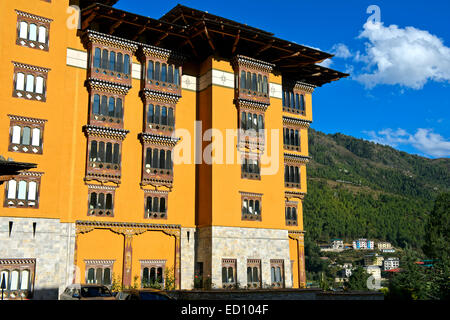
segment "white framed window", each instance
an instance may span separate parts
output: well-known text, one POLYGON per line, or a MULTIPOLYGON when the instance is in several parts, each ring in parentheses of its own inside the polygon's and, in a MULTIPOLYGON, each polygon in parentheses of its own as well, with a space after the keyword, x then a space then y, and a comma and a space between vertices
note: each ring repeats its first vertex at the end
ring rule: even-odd
POLYGON ((28 183, 28 200, 36 201, 37 187, 37 183, 33 181, 32 181, 28 183))
POLYGON ((28 23, 24 21, 21 21, 19 25, 19 38, 26 39, 28 38, 28 23))
POLYGON ((46 42, 46 38, 47 30, 44 26, 40 26, 39 28, 38 37, 38 42, 43 43, 45 44, 46 42))
POLYGON ((18 290, 19 286, 19 272, 18 270, 14 270, 11 272, 11 276, 10 289, 11 291, 16 290, 18 290))
POLYGON ((30 74, 28 74, 26 78, 26 91, 29 92, 34 92, 34 76, 30 74))
POLYGON ((20 144, 21 127, 19 126, 13 126, 12 131, 12 138, 11 142, 14 144, 20 144))
POLYGON ((10 199, 15 199, 16 197, 16 192, 17 182, 14 180, 10 180, 8 183, 8 189, 7 198, 10 199))
POLYGON ((44 90, 44 78, 39 76, 37 77, 36 78, 36 84, 35 93, 42 94, 43 94, 44 90))
POLYGON ((25 200, 26 199, 26 195, 27 183, 26 181, 19 181, 18 190, 18 192, 17 199, 21 200, 25 200))
POLYGON ((30 24, 29 27, 29 37, 28 39, 32 41, 36 41, 37 39, 37 28, 36 24, 30 24))
POLYGON ((25 75, 22 73, 17 73, 16 78, 16 90, 24 90, 25 84, 25 75))
POLYGON ((20 289, 21 290, 27 290, 29 289, 30 275, 30 271, 28 270, 23 270, 21 274, 20 289))

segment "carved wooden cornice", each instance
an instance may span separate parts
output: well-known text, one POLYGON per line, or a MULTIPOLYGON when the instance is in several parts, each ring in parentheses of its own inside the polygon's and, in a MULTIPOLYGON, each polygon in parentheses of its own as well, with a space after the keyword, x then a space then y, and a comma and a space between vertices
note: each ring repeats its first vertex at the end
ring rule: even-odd
POLYGON ((156 101, 164 103, 174 104, 178 103, 179 99, 182 96, 172 93, 168 92, 164 92, 148 89, 146 88, 141 91, 141 97, 144 103, 149 103, 149 101, 156 101))
POLYGON ((140 44, 140 49, 139 54, 142 60, 143 55, 144 56, 148 58, 152 57, 173 63, 177 65, 181 65, 185 62, 186 57, 179 53, 172 50, 167 49, 154 46, 146 44, 140 44))
POLYGON ((15 9, 15 13, 16 12, 18 16, 21 16, 38 21, 45 23, 51 23, 53 20, 49 18, 47 18, 40 16, 28 13, 15 9))
POLYGON ((255 70, 267 73, 271 72, 275 66, 275 64, 273 64, 259 60, 241 55, 237 55, 232 61, 232 65, 235 67, 244 67, 255 70))
POLYGON ((169 136, 155 134, 147 133, 141 133, 140 132, 139 137, 141 139, 142 143, 149 144, 154 144, 158 145, 174 147, 180 140, 180 138, 169 136))
POLYGON ((13 65, 18 68, 25 69, 33 71, 35 71, 43 73, 47 73, 52 70, 49 68, 45 68, 31 65, 14 61, 12 61, 13 65))
POLYGON ((303 201, 306 194, 307 193, 302 192, 290 191, 286 191, 285 194, 285 198, 288 199, 293 198, 297 198, 303 201))
POLYGON ((283 124, 286 125, 293 125, 305 128, 309 128, 312 121, 295 118, 284 116, 283 117, 283 124))
POLYGON ((134 54, 137 50, 139 46, 139 43, 129 40, 110 35, 101 33, 93 30, 87 30, 82 38, 83 41, 88 42, 101 44, 106 46, 115 48, 128 51, 134 54))
POLYGON ((86 86, 89 91, 94 90, 103 91, 109 93, 123 95, 127 95, 130 89, 131 89, 131 85, 127 85, 115 83, 107 81, 92 78, 88 78, 86 81, 86 86))
POLYGON ((182 225, 166 224, 157 224, 141 223, 121 222, 93 221, 77 220, 76 225, 77 233, 79 229, 80 230, 86 230, 83 232, 88 232, 97 229, 110 229, 114 228, 118 233, 123 232, 127 233, 132 232, 126 230, 135 230, 138 232, 144 231, 159 230, 164 231, 176 230, 180 231, 182 225))
POLYGON ((299 155, 293 154, 284 153, 284 159, 285 163, 300 163, 305 164, 309 162, 311 157, 299 155))
POLYGON ((114 128, 104 127, 92 125, 86 125, 82 128, 87 136, 94 136, 112 138, 118 140, 124 140, 126 136, 126 135, 131 131, 122 129, 114 128))
POLYGON ((314 89, 315 91, 316 86, 314 85, 299 81, 292 80, 287 78, 283 78, 283 87, 286 87, 290 89, 291 90, 302 91, 308 93, 313 93, 314 89))
POLYGON ((8 114, 7 116, 12 120, 22 121, 25 122, 41 124, 45 123, 49 120, 35 118, 20 116, 8 114))
POLYGON ((236 98, 238 99, 235 99, 235 103, 239 108, 243 108, 253 110, 265 112, 268 108, 270 104, 259 102, 251 100, 244 99, 240 98, 236 98))

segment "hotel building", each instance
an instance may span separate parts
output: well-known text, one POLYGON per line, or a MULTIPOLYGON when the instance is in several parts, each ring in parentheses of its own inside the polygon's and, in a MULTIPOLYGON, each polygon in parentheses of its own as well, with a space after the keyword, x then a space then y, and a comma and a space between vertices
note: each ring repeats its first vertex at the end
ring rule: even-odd
POLYGON ((179 5, 159 19, 115 9, 115 0, 18 0, 0 2, 0 13, 4 26, 1 31, 0 139, 0 154, 30 169, 7 175, 8 160, 0 162, 2 181, 0 224, 0 280, 5 279, 6 295, 11 300, 28 295, 36 299, 55 299, 72 282, 146 286, 150 283, 167 284, 172 275, 176 289, 191 289, 196 285, 215 288, 305 288, 304 235, 302 202, 306 193, 306 165, 308 161, 308 129, 312 121, 312 94, 316 88, 348 75, 316 64, 333 55, 277 38, 274 34, 205 12, 179 5), (227 130, 238 132, 229 138, 227 130))

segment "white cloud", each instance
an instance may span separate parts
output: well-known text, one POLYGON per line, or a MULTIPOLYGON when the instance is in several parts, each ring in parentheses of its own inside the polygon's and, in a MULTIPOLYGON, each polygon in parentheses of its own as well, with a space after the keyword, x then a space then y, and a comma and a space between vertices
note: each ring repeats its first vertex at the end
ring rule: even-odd
POLYGON ((366 63, 366 73, 361 74, 353 78, 367 86, 365 87, 371 88, 379 84, 400 85, 416 89, 420 89, 429 81, 450 81, 450 48, 443 44, 442 40, 426 31, 412 27, 400 28, 394 24, 386 27, 381 23, 366 22, 363 27, 364 29, 357 38, 369 40, 365 44, 366 48, 364 53, 358 52, 355 55, 355 60, 361 62, 366 63))
POLYGON ((331 52, 332 53, 336 56, 335 57, 343 58, 345 59, 351 57, 352 55, 350 51, 346 45, 342 43, 337 43, 339 44, 336 44, 332 47, 331 52))
MULTIPOLYGON (((346 45, 342 43, 334 44, 330 51, 330 53, 334 54, 334 57, 346 59, 352 56, 351 52, 350 51, 346 45)), ((333 62, 331 59, 326 59, 320 63, 318 63, 318 65, 329 68, 330 66, 333 62)))
POLYGON ((434 157, 450 157, 450 141, 445 140, 445 138, 429 129, 419 128, 415 134, 411 134, 403 129, 399 128, 396 131, 389 128, 380 131, 376 133, 375 131, 365 131, 364 133, 368 135, 371 139, 370 140, 374 142, 395 147, 399 145, 410 145, 426 155, 434 157))

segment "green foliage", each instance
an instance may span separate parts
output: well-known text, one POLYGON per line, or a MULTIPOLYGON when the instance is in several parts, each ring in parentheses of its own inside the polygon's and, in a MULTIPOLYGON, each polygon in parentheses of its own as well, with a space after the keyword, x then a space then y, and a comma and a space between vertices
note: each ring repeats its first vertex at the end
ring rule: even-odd
POLYGON ((450 159, 428 159, 398 151, 390 147, 339 134, 328 135, 309 129, 309 148, 312 159, 308 167, 308 193, 304 201, 304 225, 311 240, 327 242, 336 236, 348 241, 360 237, 389 241, 396 246, 404 247, 408 244, 419 250, 425 243, 425 229, 428 213, 432 210, 434 197, 441 191, 450 189, 450 159))
POLYGON ((355 270, 352 271, 352 275, 350 276, 348 281, 345 285, 346 290, 357 291, 367 291, 368 289, 367 284, 367 280, 370 276, 361 266, 357 266, 355 270))
POLYGON ((426 229, 424 252, 429 258, 434 258, 448 261, 450 257, 449 240, 450 242, 450 193, 443 193, 436 199, 434 208, 430 215, 426 229))
POLYGON ((174 268, 166 268, 165 271, 165 290, 175 290, 176 288, 176 280, 174 270, 174 268))

